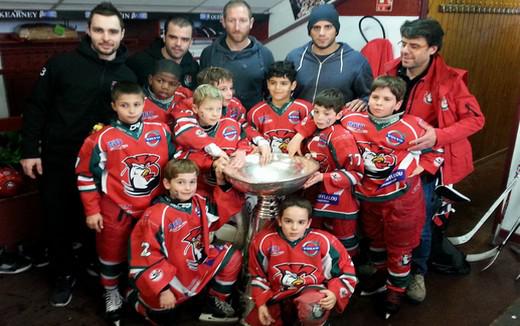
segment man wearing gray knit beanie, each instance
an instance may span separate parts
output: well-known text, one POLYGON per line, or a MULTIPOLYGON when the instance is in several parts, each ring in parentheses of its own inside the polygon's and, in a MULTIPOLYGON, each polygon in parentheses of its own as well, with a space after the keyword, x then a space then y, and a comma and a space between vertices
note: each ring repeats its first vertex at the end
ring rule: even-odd
POLYGON ((295 98, 301 98, 313 102, 317 93, 326 88, 336 88, 341 90, 347 101, 346 105, 356 112, 365 108, 371 85, 373 79, 370 67, 366 59, 358 52, 345 43, 335 41, 340 29, 339 15, 334 6, 330 4, 324 4, 313 8, 310 14, 307 27, 311 41, 304 45, 291 51, 286 59, 294 64, 297 70, 297 88, 295 92, 295 98))

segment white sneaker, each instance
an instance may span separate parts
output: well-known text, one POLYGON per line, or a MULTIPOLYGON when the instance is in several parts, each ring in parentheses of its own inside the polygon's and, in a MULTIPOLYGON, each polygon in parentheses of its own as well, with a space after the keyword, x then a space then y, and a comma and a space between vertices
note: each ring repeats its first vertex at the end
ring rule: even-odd
POLYGON ((419 303, 423 302, 425 300, 426 294, 426 290, 424 276, 420 274, 416 274, 412 275, 410 283, 407 288, 406 294, 408 298, 414 302, 419 303))

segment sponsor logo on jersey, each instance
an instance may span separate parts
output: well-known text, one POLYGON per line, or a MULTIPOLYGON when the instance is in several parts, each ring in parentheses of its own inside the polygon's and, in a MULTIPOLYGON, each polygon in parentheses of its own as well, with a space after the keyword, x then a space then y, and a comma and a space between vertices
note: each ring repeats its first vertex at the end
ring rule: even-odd
POLYGON ((347 124, 347 129, 352 132, 357 133, 366 133, 369 131, 366 129, 366 125, 364 123, 352 121, 348 121, 347 124))
POLYGON ((290 123, 294 124, 298 124, 300 121, 301 120, 299 111, 291 111, 288 115, 288 119, 290 123))
POLYGON ((347 297, 349 293, 347 289, 343 287, 341 287, 339 293, 341 298, 345 298, 347 297))
POLYGON ((187 221, 183 221, 182 219, 178 218, 172 222, 168 224, 168 228, 169 232, 177 232, 184 227, 187 223, 187 221))
POLYGON ((339 195, 334 194, 320 193, 316 198, 316 202, 324 204, 333 205, 338 205, 339 201, 339 195))
POLYGON ((158 282, 162 279, 164 274, 162 270, 163 269, 155 269, 150 272, 149 277, 152 282, 158 282))
POLYGON ((326 147, 327 145, 328 135, 324 134, 320 134, 319 137, 318 142, 318 146, 321 147, 326 147))
POLYGON ((440 157, 436 157, 434 160, 434 165, 437 167, 441 166, 444 160, 444 159, 440 157))
POLYGON ((153 154, 138 154, 140 155, 130 156, 123 159, 123 163, 127 166, 124 172, 126 175, 126 181, 124 176, 122 182, 124 186, 124 190, 127 195, 136 197, 149 195, 155 188, 157 188, 160 182, 160 166, 158 163, 160 156, 153 154))
POLYGON ((268 251, 271 256, 279 256, 285 253, 281 250, 279 246, 275 245, 271 245, 273 246, 269 247, 268 251))
POLYGON ((448 103, 447 99, 443 97, 441 100, 441 110, 446 111, 449 109, 448 103))
POLYGON ((432 104, 432 96, 431 92, 426 92, 423 99, 424 103, 428 104, 432 104))
POLYGON ((150 111, 144 111, 142 114, 142 119, 145 120, 152 120, 158 118, 158 115, 154 113, 156 112, 150 111))
POLYGON ((270 116, 268 115, 263 115, 258 118, 258 120, 260 124, 264 124, 272 122, 272 120, 270 116))
POLYGON ((384 183, 379 186, 378 189, 381 189, 385 187, 389 186, 405 179, 405 170, 401 169, 398 169, 390 174, 385 180, 384 183))
POLYGON ((228 140, 231 141, 235 140, 237 138, 238 134, 238 132, 235 127, 231 126, 228 126, 227 128, 226 126, 222 132, 223 137, 228 140))
POLYGON ((239 113, 237 109, 233 109, 227 108, 229 111, 229 118, 236 120, 237 120, 239 113))
POLYGON ((401 132, 397 130, 392 130, 387 133, 386 138, 387 143, 394 146, 398 146, 404 143, 405 141, 405 135, 401 132))
POLYGON ((318 281, 314 274, 317 269, 315 266, 307 264, 301 263, 281 263, 273 266, 277 272, 272 276, 276 279, 277 277, 280 281, 280 284, 285 288, 294 288, 306 284, 306 278, 310 278, 309 284, 314 284, 318 281))
POLYGON ((156 130, 152 130, 145 134, 145 141, 149 146, 153 147, 157 146, 160 142, 161 141, 161 137, 160 132, 156 130))
POLYGON ((319 253, 320 249, 320 246, 318 242, 314 241, 306 241, 302 246, 303 253, 308 256, 315 256, 319 253))
POLYGON ((116 138, 107 142, 108 150, 109 151, 111 151, 125 148, 129 145, 124 144, 123 140, 119 138, 116 138))

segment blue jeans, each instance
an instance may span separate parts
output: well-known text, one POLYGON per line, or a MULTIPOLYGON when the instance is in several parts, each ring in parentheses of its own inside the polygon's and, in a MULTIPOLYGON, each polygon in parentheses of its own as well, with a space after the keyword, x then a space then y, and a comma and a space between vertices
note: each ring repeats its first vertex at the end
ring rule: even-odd
POLYGON ((414 249, 412 253, 412 273, 426 275, 428 268, 428 260, 430 256, 432 236, 432 218, 439 206, 440 200, 435 191, 435 177, 425 173, 421 178, 426 210, 425 221, 421 236, 421 240, 419 246, 414 249))

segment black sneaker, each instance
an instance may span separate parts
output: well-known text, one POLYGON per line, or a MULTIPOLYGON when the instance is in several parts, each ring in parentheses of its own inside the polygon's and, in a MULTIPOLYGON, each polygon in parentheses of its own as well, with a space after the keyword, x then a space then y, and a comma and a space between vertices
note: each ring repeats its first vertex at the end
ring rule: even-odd
POLYGON ((38 247, 34 245, 27 246, 22 244, 18 246, 18 250, 23 256, 31 261, 33 266, 39 268, 49 265, 49 261, 48 248, 46 247, 38 247))
POLYGON ((23 272, 27 270, 32 267, 31 261, 22 255, 17 252, 10 253, 6 252, 5 248, 0 248, 0 274, 17 274, 23 272))
POLYGON ((212 322, 227 322, 231 323, 234 322, 238 322, 239 318, 236 316, 235 311, 231 304, 225 301, 222 301, 217 298, 213 296, 209 296, 207 303, 205 307, 199 317, 199 321, 212 322))
POLYGON ((70 302, 72 298, 72 289, 76 281, 74 276, 70 275, 60 276, 55 279, 54 287, 52 290, 50 300, 50 304, 55 307, 62 307, 67 306, 70 302))

